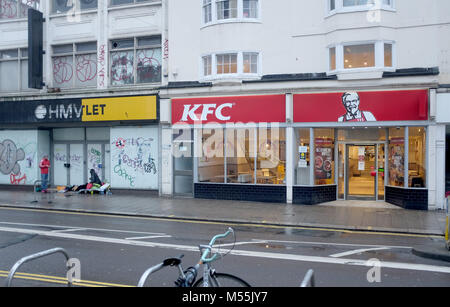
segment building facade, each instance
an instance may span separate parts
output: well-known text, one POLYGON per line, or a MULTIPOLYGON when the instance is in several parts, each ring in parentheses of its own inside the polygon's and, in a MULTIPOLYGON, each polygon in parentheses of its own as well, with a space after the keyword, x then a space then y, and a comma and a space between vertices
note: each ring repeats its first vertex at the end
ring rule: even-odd
MULTIPOLYGON (((42 91, 26 89, 26 22, 23 4, 8 0, 0 0, 9 9, 0 11, 0 96, 7 107, 14 102, 41 108, 26 123, 26 131, 12 116, 2 122, 3 143, 28 135, 33 139, 15 142, 17 162, 22 171, 6 169, 1 174, 2 183, 22 183, 28 155, 36 161, 47 150, 52 155, 54 184, 73 184, 87 178, 88 169, 95 168, 115 188, 157 190, 160 195, 313 204, 339 199, 376 200, 389 202, 408 209, 444 209, 446 144, 448 96, 450 80, 450 41, 444 38, 450 34, 450 4, 445 0, 387 0, 365 1, 333 0, 310 1, 286 0, 278 1, 260 0, 66 1, 50 0, 28 3, 45 13, 44 45, 46 49, 44 63, 45 87, 42 91), (132 109, 135 98, 149 108, 156 107, 156 114, 130 119, 125 109, 132 109), (102 104, 117 107, 116 117, 101 118, 102 104), (19 151, 28 141, 41 144, 28 153, 19 151), (70 122, 69 112, 90 119, 70 122), (65 121, 54 121, 56 114, 65 121)), ((27 184, 37 177, 38 168, 34 165, 27 174, 27 184)))

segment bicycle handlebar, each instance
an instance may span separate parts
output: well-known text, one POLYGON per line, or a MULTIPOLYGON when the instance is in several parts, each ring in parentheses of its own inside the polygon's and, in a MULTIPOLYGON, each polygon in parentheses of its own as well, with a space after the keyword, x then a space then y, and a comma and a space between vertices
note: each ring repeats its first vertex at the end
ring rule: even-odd
POLYGON ((218 256, 218 254, 217 253, 212 256, 213 257, 208 258, 207 256, 210 252, 212 248, 213 245, 217 239, 225 238, 226 237, 231 233, 235 234, 234 233, 234 231, 230 226, 227 231, 223 234, 221 234, 214 236, 211 240, 209 244, 206 248, 202 255, 201 260, 203 263, 207 263, 215 261, 218 256))

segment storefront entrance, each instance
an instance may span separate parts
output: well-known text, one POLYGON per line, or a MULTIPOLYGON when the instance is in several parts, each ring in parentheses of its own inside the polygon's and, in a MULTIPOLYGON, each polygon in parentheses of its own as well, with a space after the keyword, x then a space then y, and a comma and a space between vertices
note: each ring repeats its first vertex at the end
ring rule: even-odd
POLYGON ((385 144, 339 144, 339 159, 340 162, 339 167, 339 198, 349 200, 384 200, 385 174, 385 144))

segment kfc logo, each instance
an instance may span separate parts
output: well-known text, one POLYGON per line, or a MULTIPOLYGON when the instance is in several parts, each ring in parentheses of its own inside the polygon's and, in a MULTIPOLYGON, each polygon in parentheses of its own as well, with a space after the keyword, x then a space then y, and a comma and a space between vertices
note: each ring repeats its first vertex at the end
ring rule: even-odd
POLYGON ((223 112, 225 108, 231 109, 235 105, 232 103, 225 103, 220 105, 214 104, 204 104, 184 105, 184 109, 181 121, 184 122, 191 120, 195 122, 202 121, 207 121, 212 120, 208 116, 213 114, 218 121, 227 121, 231 119, 231 116, 226 116, 223 112))

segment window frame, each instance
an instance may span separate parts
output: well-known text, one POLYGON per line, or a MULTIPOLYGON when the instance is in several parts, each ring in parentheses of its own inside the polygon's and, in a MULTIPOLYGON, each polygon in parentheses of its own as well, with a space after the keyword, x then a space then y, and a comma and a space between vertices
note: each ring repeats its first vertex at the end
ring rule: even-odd
MULTIPOLYGON (((0 50, 0 53, 10 51, 17 51, 17 56, 12 58, 4 59, 0 57, 0 63, 11 62, 15 62, 17 67, 17 80, 16 89, 12 90, 0 91, 0 93, 15 93, 25 91, 32 91, 32 89, 28 88, 28 84, 27 86, 23 88, 22 83, 27 80, 23 80, 23 78, 28 78, 23 76, 22 75, 22 68, 23 62, 27 62, 28 60, 28 56, 27 49, 29 49, 25 46, 26 47, 20 47, 4 49, 0 50)), ((28 72, 28 66, 27 68, 27 74, 28 72)))
POLYGON ((28 8, 32 8, 36 10, 40 10, 41 8, 41 1, 39 0, 33 0, 32 5, 28 5, 28 3, 24 3, 21 1, 16 1, 18 2, 14 5, 16 12, 16 16, 12 17, 2 17, 2 15, 0 15, 0 21, 9 21, 21 19, 26 19, 28 15, 27 14, 28 8), (26 8, 24 13, 22 10, 22 6, 26 8))
POLYGON ((117 4, 112 4, 113 0, 108 0, 108 8, 113 8, 125 6, 126 6, 145 5, 150 3, 151 4, 155 2, 161 2, 161 0, 131 0, 130 2, 117 4))
POLYGON ((374 40, 370 41, 347 42, 334 44, 327 46, 327 75, 333 75, 341 73, 361 72, 380 71, 395 71, 397 66, 396 53, 396 42, 388 40, 374 40), (374 48, 375 65, 370 67, 345 68, 344 57, 344 48, 348 46, 368 45, 373 43, 374 48), (392 66, 385 66, 385 45, 388 44, 392 46, 391 58, 392 66), (335 48, 335 70, 331 69, 331 57, 330 53, 332 48, 335 48))
POLYGON ((163 66, 163 56, 162 35, 145 35, 143 36, 127 37, 123 38, 111 39, 109 41, 109 52, 108 56, 109 62, 109 73, 110 77, 109 86, 114 87, 118 87, 135 86, 153 84, 161 84, 163 78, 162 74, 163 66), (161 51, 161 60, 160 64, 161 68, 161 80, 157 82, 145 82, 139 83, 138 80, 138 70, 137 72, 138 59, 137 55, 139 50, 148 49, 157 49, 158 47, 161 51), (115 52, 128 52, 132 50, 133 52, 133 83, 129 84, 113 84, 113 79, 111 74, 113 61, 112 62, 111 54, 115 52), (133 40, 133 47, 116 48, 112 48, 112 44, 114 41, 127 40, 133 40), (159 46, 155 45, 151 45, 139 46, 139 39, 143 39, 146 38, 159 38, 160 42, 159 46))
POLYGON ((391 4, 386 4, 383 2, 387 0, 373 0, 375 4, 366 4, 360 5, 344 6, 343 1, 345 0, 327 0, 327 15, 329 16, 340 13, 359 12, 374 10, 382 10, 396 12, 396 0, 388 0, 391 4), (334 9, 331 8, 331 2, 334 2, 334 9))
POLYGON ((225 18, 221 19, 218 18, 218 2, 223 2, 228 0, 211 0, 210 4, 211 6, 211 19, 208 21, 206 21, 205 16, 205 6, 203 0, 202 1, 201 9, 202 7, 202 12, 201 16, 202 20, 201 23, 203 27, 216 24, 235 22, 260 22, 261 18, 261 0, 257 0, 256 13, 256 17, 244 17, 244 0, 236 0, 237 4, 237 10, 236 17, 225 18))
POLYGON ((69 7, 67 11, 61 12, 56 11, 54 2, 58 0, 51 0, 50 3, 50 16, 57 16, 71 14, 75 8, 75 12, 83 12, 98 11, 99 4, 99 0, 93 0, 97 2, 97 4, 95 8, 84 8, 83 10, 81 3, 82 0, 73 0, 73 3, 71 7, 69 7))
MULTIPOLYGON (((95 54, 96 64, 96 68, 98 63, 97 55, 98 41, 86 41, 81 42, 75 42, 66 44, 62 44, 52 45, 51 48, 52 53, 51 58, 52 72, 54 71, 54 58, 61 57, 72 57, 72 79, 70 82, 71 85, 67 87, 59 87, 63 90, 79 89, 84 87, 93 89, 97 87, 97 82, 95 82, 95 85, 77 85, 77 78, 76 74, 77 74, 76 68, 77 62, 77 56, 90 55, 95 54), (84 44, 88 44, 91 43, 96 43, 96 49, 81 51, 77 51, 77 46, 84 44), (54 50, 55 47, 64 46, 66 45, 72 45, 72 52, 67 52, 55 53, 54 50)), ((52 79, 51 77, 53 87, 58 87, 58 86, 54 79, 54 73, 52 73, 52 79)), ((95 76, 95 81, 98 77, 98 70, 95 76)))
POLYGON ((261 77, 262 73, 262 52, 253 50, 238 51, 232 50, 234 51, 226 51, 213 53, 203 54, 200 56, 199 65, 199 79, 207 81, 208 80, 233 79, 257 79, 261 77), (236 55, 237 61, 237 73, 217 73, 217 57, 222 55, 236 55), (256 63, 257 67, 257 73, 244 73, 244 54, 257 55, 257 59, 256 63), (211 57, 211 74, 205 75, 205 65, 204 58, 211 57))

